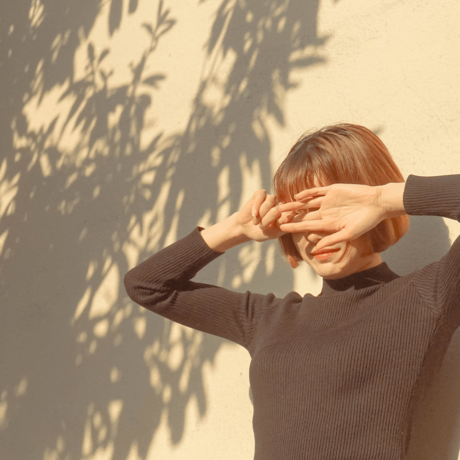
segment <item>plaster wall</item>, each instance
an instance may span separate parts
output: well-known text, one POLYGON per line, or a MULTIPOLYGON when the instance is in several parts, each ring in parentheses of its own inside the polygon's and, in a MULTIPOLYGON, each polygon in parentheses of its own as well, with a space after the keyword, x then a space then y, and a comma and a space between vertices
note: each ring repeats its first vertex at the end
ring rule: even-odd
MULTIPOLYGON (((235 344, 171 323, 137 306, 125 295, 123 275, 148 256, 189 233, 197 225, 208 226, 237 211, 258 187, 270 190, 273 173, 297 138, 305 131, 340 122, 360 123, 376 132, 388 146, 403 175, 460 174, 459 1, 385 0, 162 1, 128 0, 91 1, 63 0, 22 0, 0 4, 0 218, 0 292, 3 318, 0 324, 0 457, 7 459, 150 460, 249 459, 253 456, 252 407, 248 374, 249 354, 235 344)), ((321 279, 305 265, 293 271, 281 257, 275 242, 249 244, 233 249, 200 272, 197 279, 240 291, 273 292, 281 297, 292 290, 317 295, 321 290, 321 279)), ((460 447, 460 336, 457 332, 426 401, 416 417, 410 460, 457 459, 460 447)), ((460 234, 459 222, 435 217, 412 217, 410 233, 381 256, 397 274, 404 275, 442 257, 460 234)))

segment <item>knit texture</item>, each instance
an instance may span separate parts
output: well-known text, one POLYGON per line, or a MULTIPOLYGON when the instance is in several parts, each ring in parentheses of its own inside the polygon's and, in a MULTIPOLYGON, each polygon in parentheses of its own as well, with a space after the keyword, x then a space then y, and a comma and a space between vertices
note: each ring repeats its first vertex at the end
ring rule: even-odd
MULTIPOLYGON (((443 258, 405 276, 397 276, 386 263, 336 280, 323 280, 322 294, 317 297, 292 292, 282 299, 271 294, 237 293, 220 287, 190 281, 198 271, 221 254, 209 248, 197 228, 186 237, 155 254, 126 274, 125 285, 128 295, 137 303, 162 316, 189 327, 225 338, 244 346, 251 354, 250 378, 254 407, 253 425, 255 440, 255 460, 402 460, 406 455, 414 410, 440 365, 453 333, 460 323, 460 236, 443 258)), ((426 177, 410 175, 406 182, 403 199, 405 210, 410 215, 440 216, 460 221, 460 175, 426 177)))

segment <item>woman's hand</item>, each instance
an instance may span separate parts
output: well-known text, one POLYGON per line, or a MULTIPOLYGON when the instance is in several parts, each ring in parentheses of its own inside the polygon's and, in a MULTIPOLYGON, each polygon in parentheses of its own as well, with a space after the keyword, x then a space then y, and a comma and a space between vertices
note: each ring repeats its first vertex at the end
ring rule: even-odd
POLYGON ((277 238, 287 232, 281 230, 279 225, 289 223, 297 212, 293 211, 280 212, 280 206, 277 202, 275 195, 270 195, 262 189, 255 192, 250 199, 237 214, 236 220, 241 229, 242 233, 252 240, 259 241, 259 242, 277 238))
POLYGON ((262 241, 277 238, 286 232, 279 229, 279 224, 290 222, 297 212, 289 211, 282 213, 279 208, 275 196, 267 194, 266 190, 257 190, 240 211, 233 214, 226 219, 202 230, 201 235, 208 246, 212 249, 219 252, 224 252, 237 245, 251 240, 262 241))
POLYGON ((352 184, 333 184, 325 187, 317 187, 303 191, 295 196, 297 201, 284 204, 279 207, 280 212, 298 211, 302 214, 308 209, 304 215, 296 216, 291 222, 280 224, 280 230, 291 233, 300 232, 326 232, 331 234, 321 239, 316 246, 316 251, 339 243, 356 239, 373 228, 386 217, 384 208, 382 204, 382 190, 380 186, 372 186, 352 184))

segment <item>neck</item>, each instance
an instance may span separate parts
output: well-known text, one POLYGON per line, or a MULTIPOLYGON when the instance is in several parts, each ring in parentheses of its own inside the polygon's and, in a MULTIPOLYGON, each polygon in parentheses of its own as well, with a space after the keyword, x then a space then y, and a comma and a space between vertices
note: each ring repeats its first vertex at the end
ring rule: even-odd
POLYGON ((355 273, 361 272, 368 269, 375 267, 382 264, 382 259, 380 253, 373 253, 372 255, 362 259, 362 260, 358 266, 352 266, 344 268, 340 273, 335 274, 325 277, 323 277, 324 279, 335 280, 344 278, 355 273))
POLYGON ((357 272, 345 276, 337 279, 323 279, 323 289, 321 294, 324 296, 333 295, 340 293, 357 291, 364 288, 379 284, 384 284, 399 277, 398 275, 391 270, 385 262, 381 262, 381 263, 357 272))

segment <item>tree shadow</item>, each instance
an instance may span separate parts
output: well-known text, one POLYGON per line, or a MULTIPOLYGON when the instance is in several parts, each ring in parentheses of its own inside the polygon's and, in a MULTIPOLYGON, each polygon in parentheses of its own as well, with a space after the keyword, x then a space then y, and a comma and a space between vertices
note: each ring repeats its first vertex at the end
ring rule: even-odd
MULTIPOLYGON (((108 8, 108 36, 114 35, 123 25, 123 1, 24 0, 0 4, 0 81, 2 85, 0 137, 3 155, 0 166, 2 217, 0 223, 2 305, 6 306, 0 328, 1 372, 0 379, 0 426, 3 449, 11 459, 30 458, 31 452, 49 458, 67 459, 100 454, 124 459, 133 450, 144 459, 163 417, 168 421, 172 443, 177 444, 183 437, 187 404, 196 400, 201 416, 207 412, 207 400, 203 383, 203 365, 213 362, 224 341, 176 325, 132 304, 124 292, 122 277, 132 267, 162 247, 192 230, 198 221, 211 223, 239 208, 246 188, 246 175, 252 172, 261 179, 260 186, 269 189, 271 178, 269 121, 284 124, 283 105, 285 94, 297 84, 292 81, 292 71, 325 62, 321 49, 327 38, 317 36, 318 0, 301 0, 243 3, 224 0, 217 9, 202 77, 186 129, 179 133, 163 133, 146 125, 146 112, 154 107, 152 96, 167 75, 147 72, 147 63, 174 24, 173 15, 160 0, 156 16, 145 20, 145 49, 138 60, 129 63, 132 78, 120 85, 113 82, 118 70, 105 63, 111 47, 101 49, 88 38, 102 9, 108 8), (38 120, 33 111, 50 100, 69 106, 45 120, 38 120), (76 68, 74 56, 85 46, 86 68, 76 68), (224 73, 229 57, 233 59, 228 74, 224 73)), ((201 276, 232 289, 266 292, 268 287, 281 296, 292 289, 292 273, 282 263, 274 242, 263 245, 249 245, 212 264, 201 276)), ((127 14, 135 14, 140 2, 130 0, 127 14)))
MULTIPOLYGON (((126 297, 121 280, 128 269, 174 240, 190 232, 199 221, 211 223, 239 209, 248 187, 247 176, 261 177, 258 186, 269 189, 273 172, 270 165, 270 123, 284 124, 283 102, 287 92, 296 87, 293 71, 327 62, 322 48, 328 38, 319 36, 317 28, 318 0, 303 1, 239 2, 222 1, 217 10, 209 40, 203 73, 186 129, 179 133, 163 133, 146 125, 146 112, 154 107, 153 96, 167 75, 147 72, 147 64, 174 24, 173 15, 161 1, 156 16, 145 20, 145 51, 131 65, 131 78, 123 84, 113 83, 117 70, 106 65, 111 48, 101 50, 88 39, 102 8, 108 8, 108 36, 120 31, 125 14, 136 14, 140 1, 21 0, 0 3, 0 81, 2 86, 0 136, 1 243, 0 293, 4 310, 0 330, 0 425, 2 451, 12 459, 41 457, 69 459, 109 453, 114 458, 125 458, 134 449, 144 459, 163 417, 168 421, 172 444, 182 441, 188 404, 196 400, 201 416, 208 410, 202 368, 213 361, 225 341, 180 327, 138 308, 126 297), (38 107, 57 91, 57 101, 69 102, 69 109, 41 122, 26 108, 33 103, 38 107), (73 60, 83 43, 86 47, 86 67, 80 77, 73 60)), ((460 401, 452 383, 460 376, 458 332, 448 351, 444 365, 414 425, 410 459, 456 458, 460 441, 452 436, 458 423, 460 401)), ((284 265, 274 242, 248 245, 211 263, 198 277, 239 291, 273 292, 281 297, 293 288, 291 269, 284 265)), ((427 218, 412 218, 412 229, 402 245, 383 253, 386 261, 400 276, 427 264, 426 254, 438 260, 450 248, 444 223, 427 218)))
MULTIPOLYGON (((271 119, 283 126, 284 118, 282 105, 286 92, 296 86, 290 75, 296 69, 326 62, 319 50, 327 39, 318 36, 316 28, 318 2, 283 1, 254 3, 223 1, 217 11, 207 49, 208 58, 205 64, 190 118, 184 131, 168 137, 158 155, 161 159, 150 188, 153 196, 161 196, 167 183, 167 195, 146 233, 154 236, 155 251, 190 232, 197 223, 213 223, 238 210, 243 203, 244 193, 247 188, 245 175, 252 174, 260 179, 259 187, 270 189, 273 173, 270 163, 271 145, 268 124, 271 119), (231 60, 230 72, 225 73, 227 58, 231 60)), ((293 282, 291 270, 282 261, 274 241, 263 245, 255 243, 227 254, 211 264, 198 275, 197 279, 241 291, 266 292, 268 285, 275 294, 283 295, 292 290, 293 282)), ((174 415, 169 408, 169 423, 172 443, 180 442, 183 434, 185 409, 190 397, 182 397, 178 384, 171 386, 174 415)), ((200 369, 205 361, 213 362, 223 341, 205 335, 201 338, 200 369)), ((201 390, 196 396, 201 416, 206 412, 206 398, 201 390)), ((151 245, 139 253, 139 261, 146 259, 153 252, 151 245)), ((182 378, 178 372, 176 382, 182 378)), ((193 331, 192 336, 202 335, 193 331)), ((199 380, 202 389, 201 370, 199 380)), ((142 216, 142 210, 135 215, 142 216)))

